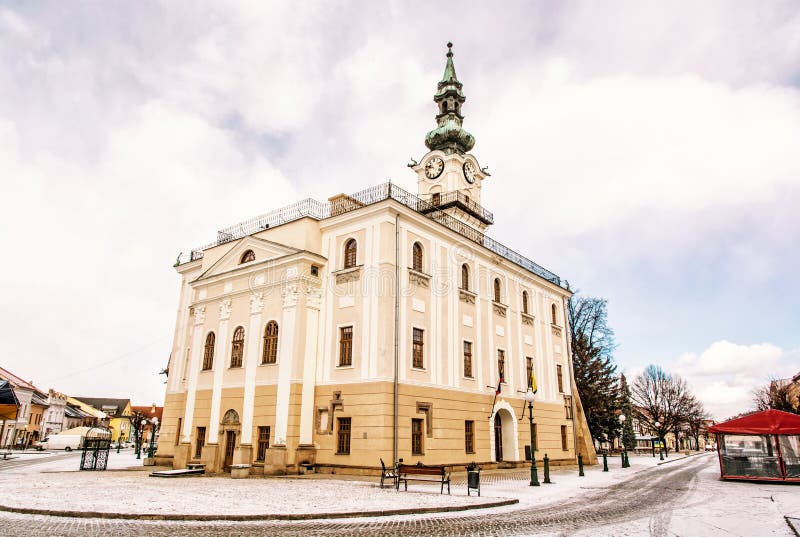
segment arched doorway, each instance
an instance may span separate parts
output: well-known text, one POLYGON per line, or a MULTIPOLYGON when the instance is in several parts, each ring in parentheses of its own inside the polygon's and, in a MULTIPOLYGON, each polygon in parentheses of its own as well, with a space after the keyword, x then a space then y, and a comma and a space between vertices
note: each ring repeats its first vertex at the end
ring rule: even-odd
POLYGON ((222 468, 224 472, 229 472, 232 465, 236 446, 237 438, 240 428, 239 413, 230 408, 225 414, 221 423, 221 430, 224 439, 222 468))
POLYGON ((519 452, 519 443, 517 438, 518 430, 516 417, 512 407, 505 401, 499 401, 495 406, 495 410, 490 429, 490 439, 491 453, 495 462, 506 462, 523 460, 522 456, 519 452))
POLYGON ((494 420, 494 428, 495 450, 495 462, 501 462, 503 461, 502 422, 501 418, 499 413, 496 413, 494 420))

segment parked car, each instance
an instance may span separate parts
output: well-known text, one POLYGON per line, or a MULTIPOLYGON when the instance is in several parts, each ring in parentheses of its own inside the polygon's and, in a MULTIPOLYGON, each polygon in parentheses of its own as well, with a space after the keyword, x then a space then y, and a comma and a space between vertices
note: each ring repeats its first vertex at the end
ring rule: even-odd
POLYGON ((705 445, 705 451, 715 451, 715 447, 714 445, 709 443, 705 445))
POLYGON ((41 444, 37 449, 52 450, 63 450, 68 452, 73 450, 77 450, 83 446, 84 438, 89 428, 87 427, 77 427, 72 429, 49 435, 41 444))

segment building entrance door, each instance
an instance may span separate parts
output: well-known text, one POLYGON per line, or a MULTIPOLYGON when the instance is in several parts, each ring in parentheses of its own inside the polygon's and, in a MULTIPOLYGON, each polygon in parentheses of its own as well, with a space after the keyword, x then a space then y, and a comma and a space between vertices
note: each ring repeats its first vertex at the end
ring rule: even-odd
POLYGON ((499 413, 495 413, 494 426, 495 450, 495 458, 496 462, 503 462, 503 448, 502 441, 503 437, 502 426, 502 421, 499 413))
POLYGON ((230 471, 230 468, 233 463, 233 458, 236 440, 236 431, 226 431, 226 435, 225 456, 224 460, 223 467, 225 471, 230 471))

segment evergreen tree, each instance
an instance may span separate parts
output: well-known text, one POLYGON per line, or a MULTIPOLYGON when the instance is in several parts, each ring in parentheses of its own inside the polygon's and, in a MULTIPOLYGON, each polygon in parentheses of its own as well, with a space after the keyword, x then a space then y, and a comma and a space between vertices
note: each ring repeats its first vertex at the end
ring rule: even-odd
POLYGON ((620 378, 620 409, 622 413, 626 418, 622 428, 622 442, 627 450, 633 450, 636 446, 636 437, 633 425, 633 414, 631 400, 631 393, 625 375, 621 373, 620 378))
POLYGON ((569 304, 569 312, 574 375, 578 392, 592 437, 598 441, 610 441, 619 436, 620 426, 618 419, 618 379, 612 354, 615 347, 613 330, 607 324, 606 300, 598 298, 580 298, 573 296, 569 304))

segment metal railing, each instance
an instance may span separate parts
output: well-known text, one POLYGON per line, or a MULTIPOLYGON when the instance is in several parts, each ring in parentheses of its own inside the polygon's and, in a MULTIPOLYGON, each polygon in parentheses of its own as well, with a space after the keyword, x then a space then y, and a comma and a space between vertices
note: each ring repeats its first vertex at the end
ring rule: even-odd
MULTIPOLYGON (((346 213, 389 199, 394 200, 422 215, 437 222, 467 239, 490 250, 496 254, 529 271, 565 289, 569 289, 568 283, 557 275, 463 222, 444 212, 440 207, 445 194, 436 205, 427 200, 423 200, 392 183, 385 183, 348 195, 339 196, 325 203, 309 198, 288 206, 220 230, 216 241, 192 250, 188 256, 180 255, 176 265, 202 258, 203 251, 275 226, 307 217, 320 220, 346 213)), ((465 199, 464 203, 474 203, 465 199)), ((492 214, 484 210, 492 218, 492 214)), ((473 204, 482 210, 478 204, 473 204)))
POLYGON ((480 220, 487 224, 492 224, 494 220, 493 214, 484 208, 479 204, 473 201, 465 194, 461 191, 456 190, 431 196, 428 201, 435 206, 443 209, 449 206, 459 206, 480 220))

